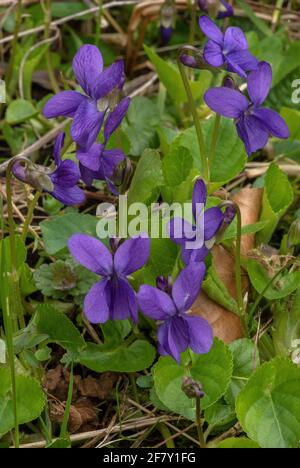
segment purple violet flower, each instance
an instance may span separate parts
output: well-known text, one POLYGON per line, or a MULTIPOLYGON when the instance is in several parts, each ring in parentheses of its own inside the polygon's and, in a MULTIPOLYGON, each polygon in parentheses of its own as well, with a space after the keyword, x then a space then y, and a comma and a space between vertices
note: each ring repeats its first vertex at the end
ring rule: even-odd
POLYGON ((77 186, 80 178, 80 174, 79 169, 76 163, 67 159, 62 161, 61 156, 61 150, 63 146, 65 134, 61 132, 57 137, 54 146, 54 158, 56 166, 54 170, 30 163, 24 166, 21 162, 17 162, 13 167, 13 173, 15 177, 25 183, 31 185, 38 190, 47 192, 55 198, 65 205, 77 205, 83 203, 85 200, 84 192, 77 186))
POLYGON ((142 267, 147 261, 150 254, 150 239, 145 237, 139 237, 127 239, 123 243, 119 245, 113 255, 102 242, 88 235, 80 234, 75 234, 69 239, 68 244, 69 251, 78 262, 86 268, 102 277, 100 281, 94 284, 86 296, 84 302, 84 312, 88 319, 92 323, 103 323, 110 319, 112 320, 123 319, 130 317, 136 322, 138 317, 138 306, 135 291, 129 283, 127 277, 142 267))
POLYGON ((79 148, 77 151, 77 156, 82 179, 87 185, 92 185, 93 179, 101 180, 105 180, 113 193, 118 193, 111 180, 117 165, 126 158, 122 150, 116 149, 109 150, 105 149, 107 142, 112 134, 121 123, 127 112, 130 102, 130 98, 123 98, 115 110, 109 114, 104 124, 104 142, 101 144, 95 143, 87 150, 79 148))
POLYGON ((216 15, 217 19, 222 19, 233 16, 234 12, 233 7, 229 3, 224 0, 198 0, 198 4, 200 9, 206 14, 210 14, 210 10, 215 10, 216 8, 216 15))
POLYGON ((198 203, 205 207, 207 196, 207 191, 206 186, 203 180, 199 179, 195 182, 192 198, 193 216, 195 221, 195 225, 191 225, 188 221, 180 218, 174 218, 169 222, 168 229, 171 240, 182 247, 181 256, 184 263, 188 264, 192 262, 203 262, 214 244, 215 236, 223 222, 224 216, 220 208, 216 207, 213 207, 206 210, 199 210, 198 203), (203 239, 203 246, 192 248, 187 248, 187 243, 191 242, 195 242, 197 231, 203 239))
POLYGON ((159 344, 159 353, 162 355, 170 355, 180 364, 180 353, 185 351, 189 346, 196 354, 201 354, 208 353, 212 345, 213 339, 213 332, 208 322, 203 318, 189 314, 189 310, 195 301, 198 295, 205 275, 206 269, 204 263, 190 263, 187 267, 182 270, 175 281, 170 295, 154 287, 147 285, 142 285, 137 295, 139 305, 141 310, 145 315, 162 322, 159 326, 157 335, 159 344))
POLYGON ((240 92, 226 87, 214 88, 209 89, 204 95, 204 99, 207 105, 215 112, 223 116, 235 119, 237 131, 239 136, 244 143, 249 156, 256 151, 263 148, 267 143, 270 135, 279 138, 285 139, 289 137, 290 133, 286 124, 278 113, 268 108, 261 107, 267 97, 271 87, 272 79, 272 70, 270 65, 265 62, 260 62, 257 69, 249 74, 248 79, 248 92, 251 102, 240 92))
POLYGON ((160 16, 160 27, 161 41, 163 46, 166 46, 169 42, 172 36, 173 32, 174 22, 176 11, 173 0, 165 0, 165 2, 162 7, 161 9, 160 16))
POLYGON ((224 34, 213 21, 208 16, 202 16, 199 20, 199 26, 203 32, 209 39, 204 48, 204 58, 208 64, 214 67, 219 67, 226 66, 228 71, 236 73, 240 76, 246 78, 247 76, 246 72, 252 71, 257 68, 258 62, 256 58, 249 52, 248 47, 247 40, 242 30, 236 27, 228 27, 224 34))
POLYGON ((101 53, 96 46, 87 44, 80 47, 73 60, 73 70, 76 78, 86 95, 71 90, 63 91, 51 98, 46 104, 43 110, 43 115, 47 118, 51 118, 62 116, 74 118, 71 128, 71 134, 72 138, 78 145, 86 150, 90 148, 95 141, 100 131, 105 117, 108 111, 117 111, 118 106, 117 101, 117 97, 125 82, 124 67, 124 62, 121 60, 117 61, 105 69, 103 69, 103 61, 101 53))

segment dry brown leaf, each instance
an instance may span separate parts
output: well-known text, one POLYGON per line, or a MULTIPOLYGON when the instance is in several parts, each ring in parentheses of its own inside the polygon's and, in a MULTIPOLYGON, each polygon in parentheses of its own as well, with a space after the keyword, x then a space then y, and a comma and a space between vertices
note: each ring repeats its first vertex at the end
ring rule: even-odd
MULTIPOLYGON (((227 343, 242 337, 243 335, 240 319, 234 314, 218 304, 208 297, 205 293, 201 292, 192 308, 193 314, 201 316, 207 320, 211 325, 216 336, 227 343)), ((256 189, 244 188, 232 198, 239 205, 241 212, 243 226, 257 222, 260 215, 262 199, 262 189, 256 189)), ((234 256, 223 247, 219 245, 213 248, 213 263, 218 275, 225 285, 232 296, 236 299, 235 278, 234 268, 235 264, 234 260, 234 256)), ((246 235, 242 237, 242 246, 241 244, 242 255, 246 256, 249 251, 253 249, 254 245, 254 235, 246 235)), ((243 271, 243 288, 245 294, 249 286, 247 275, 243 271)))
POLYGON ((89 375, 87 378, 81 380, 78 385, 78 389, 81 395, 86 397, 97 398, 100 400, 105 400, 111 392, 113 388, 115 382, 117 381, 118 377, 116 373, 108 372, 100 375, 97 379, 89 375))

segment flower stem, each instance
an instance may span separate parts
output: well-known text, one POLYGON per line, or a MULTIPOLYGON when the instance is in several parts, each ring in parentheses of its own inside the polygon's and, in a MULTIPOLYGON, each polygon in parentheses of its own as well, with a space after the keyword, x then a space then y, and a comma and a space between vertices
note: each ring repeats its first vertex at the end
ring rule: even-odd
MULTIPOLYGON (((55 75, 52 65, 50 53, 50 44, 45 53, 46 63, 48 74, 49 79, 51 86, 52 89, 54 93, 59 93, 60 91, 55 75)), ((52 18, 51 8, 52 2, 52 0, 46 0, 46 5, 44 10, 45 16, 45 22, 44 39, 48 39, 50 36, 50 26, 52 18)))
POLYGON ((9 266, 6 249, 3 242, 1 242, 0 246, 1 266, 0 264, 1 278, 1 287, 2 291, 0 297, 3 315, 3 322, 6 340, 7 352, 11 379, 12 401, 14 418, 15 436, 14 444, 17 449, 19 446, 19 435, 18 418, 17 395, 16 379, 15 360, 13 333, 14 323, 11 308, 11 299, 13 296, 13 292, 11 289, 12 284, 9 270, 9 266))
POLYGON ((196 25, 197 15, 197 0, 191 0, 189 1, 191 16, 190 28, 189 37, 189 42, 192 46, 194 44, 195 40, 196 25))
POLYGON ((217 142, 218 140, 218 134, 220 126, 221 118, 222 117, 218 114, 216 114, 215 119, 212 136, 211 145, 209 155, 209 161, 210 169, 211 169, 215 155, 217 142))
POLYGON ((192 93, 187 75, 185 69, 184 65, 180 62, 180 57, 182 49, 177 57, 177 61, 179 69, 185 89, 189 104, 190 110, 192 114, 197 136, 198 143, 201 159, 203 174, 203 178, 206 183, 210 182, 209 181, 209 168, 206 153, 204 138, 201 127, 200 121, 197 110, 196 105, 192 93))
POLYGON ((96 19, 96 33, 95 44, 98 48, 100 44, 101 34, 101 30, 102 12, 102 8, 103 0, 98 0, 99 7, 98 12, 96 19))
POLYGON ((13 215, 12 194, 11 184, 12 174, 12 168, 15 163, 17 159, 13 158, 9 163, 7 167, 6 174, 6 184, 7 206, 8 216, 9 238, 10 246, 11 268, 12 293, 14 296, 14 300, 18 319, 20 328, 25 328, 25 322, 23 313, 23 309, 21 301, 19 286, 19 281, 17 269, 17 256, 16 251, 15 228, 14 219, 13 215))
POLYGON ((7 348, 11 379, 12 394, 12 398, 14 418, 14 428, 15 426, 14 442, 15 448, 19 448, 19 433, 18 418, 17 395, 16 376, 15 363, 15 359, 13 339, 13 322, 11 314, 9 297, 7 296, 5 299, 5 303, 3 306, 3 317, 7 348))
POLYGON ((244 305, 242 286, 242 279, 241 256, 241 241, 242 233, 241 235, 242 225, 241 212, 238 204, 232 201, 226 201, 220 204, 220 208, 225 206, 229 206, 234 207, 237 219, 236 247, 235 258, 235 276, 236 288, 238 311, 238 316, 240 317, 245 336, 249 338, 248 323, 246 312, 244 305))
POLYGON ((36 205, 41 194, 39 191, 37 191, 34 196, 34 197, 29 204, 26 217, 23 228, 22 233, 21 239, 25 242, 27 235, 29 227, 33 217, 33 213, 36 205))
POLYGON ((241 258, 241 231, 242 227, 241 212, 238 204, 234 203, 235 211, 236 209, 237 223, 236 250, 235 261, 235 271, 236 287, 238 308, 239 314, 246 337, 249 336, 247 319, 244 304, 242 288, 242 281, 241 258))
POLYGON ((12 85, 11 81, 13 76, 15 62, 18 40, 18 36, 20 29, 21 25, 22 13, 22 0, 18 0, 15 18, 14 37, 13 36, 11 51, 10 58, 8 66, 6 73, 6 84, 8 91, 12 92, 12 85))
POLYGON ((198 435, 200 447, 202 448, 206 448, 206 444, 204 436, 201 418, 201 399, 200 397, 196 397, 196 422, 198 435))
POLYGON ((69 381, 68 394, 66 403, 65 408, 63 420, 60 433, 60 438, 65 438, 67 433, 67 427, 69 419, 70 412, 73 394, 73 385, 74 381, 73 368, 73 362, 71 362, 71 366, 70 373, 69 381))

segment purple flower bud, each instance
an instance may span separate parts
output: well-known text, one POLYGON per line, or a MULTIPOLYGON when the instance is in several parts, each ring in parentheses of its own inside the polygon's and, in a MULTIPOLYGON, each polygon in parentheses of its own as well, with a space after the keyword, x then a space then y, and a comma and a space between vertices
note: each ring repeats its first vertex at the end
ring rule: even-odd
POLYGON ((172 36, 173 32, 173 28, 171 27, 167 28, 163 26, 160 27, 161 41, 163 46, 167 45, 169 42, 172 36))
POLYGON ((206 395, 205 394, 200 383, 194 380, 192 377, 187 376, 183 378, 182 388, 181 386, 183 392, 185 393, 187 397, 191 399, 196 398, 202 398, 206 395))
POLYGON ((213 17, 216 17, 218 12, 219 6, 219 0, 198 0, 198 4, 200 9, 201 10, 205 13, 208 14, 213 17))
POLYGON ((229 226, 233 220, 236 214, 236 212, 234 206, 235 205, 230 205, 228 206, 227 206, 226 210, 225 210, 223 223, 229 226))
POLYGON ((197 69, 199 66, 197 61, 195 57, 191 55, 186 54, 182 54, 180 57, 180 60, 182 64, 188 67, 197 69))
POLYGON ((113 174, 112 181, 116 187, 121 187, 125 190, 129 187, 130 183, 133 173, 133 169, 132 164, 129 158, 125 158, 115 169, 113 174))
POLYGON ((224 19, 224 18, 232 16, 234 13, 233 8, 229 3, 224 0, 198 0, 198 5, 201 11, 209 15, 218 19, 224 19))
POLYGON ((171 38, 173 31, 175 15, 176 11, 174 5, 173 0, 166 0, 161 9, 160 16, 160 24, 161 40, 163 45, 167 45, 169 42, 171 38))

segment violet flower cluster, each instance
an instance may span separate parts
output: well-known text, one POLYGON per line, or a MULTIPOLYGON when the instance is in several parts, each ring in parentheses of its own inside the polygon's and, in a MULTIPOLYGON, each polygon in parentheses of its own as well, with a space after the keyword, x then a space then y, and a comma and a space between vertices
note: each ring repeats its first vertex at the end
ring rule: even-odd
POLYGON ((149 285, 144 285, 140 288, 137 296, 140 307, 143 313, 147 316, 160 322, 158 329, 159 354, 164 355, 170 355, 180 364, 180 353, 185 351, 189 346, 196 354, 203 354, 208 352, 212 346, 213 336, 212 328, 205 319, 198 316, 191 315, 190 310, 198 295, 205 275, 205 264, 193 262, 184 268, 180 273, 175 281, 170 294, 158 288, 153 287, 149 285))
POLYGON ((84 193, 78 186, 80 179, 87 185, 92 185, 94 179, 105 180, 112 193, 117 194, 116 188, 113 182, 113 176, 116 168, 125 157, 124 153, 119 149, 106 149, 108 142, 112 134, 120 125, 127 112, 131 100, 126 97, 118 100, 125 81, 124 64, 123 60, 119 60, 104 69, 102 55, 96 46, 87 44, 80 47, 73 60, 73 70, 77 81, 84 93, 71 90, 62 91, 48 100, 43 110, 43 115, 47 118, 53 118, 62 116, 72 118, 71 133, 72 140, 77 144, 77 157, 79 164, 68 160, 61 161, 60 152, 63 142, 63 136, 59 135, 55 144, 54 155, 56 166, 55 170, 40 168, 35 175, 29 166, 24 168, 20 163, 16 164, 13 171, 15 176, 22 181, 32 185, 40 190, 44 190, 52 195, 65 205, 76 205, 84 202, 84 193), (103 127, 103 143, 98 143, 97 138, 103 127))
MULTIPOLYGON (((212 68, 224 69, 231 73, 235 73, 240 77, 246 79, 249 99, 242 92, 224 84, 222 87, 209 89, 204 96, 204 100, 210 109, 222 116, 234 119, 238 135, 243 142, 248 156, 260 149, 264 148, 270 136, 285 139, 289 137, 290 133, 286 124, 278 113, 262 106, 267 97, 271 88, 272 80, 272 68, 267 62, 259 62, 249 51, 245 35, 239 27, 229 27, 223 32, 207 15, 199 18, 199 27, 208 39, 203 49, 203 61, 212 68)), ((197 60, 192 56, 183 55, 181 59, 184 65, 198 68, 197 60)))

